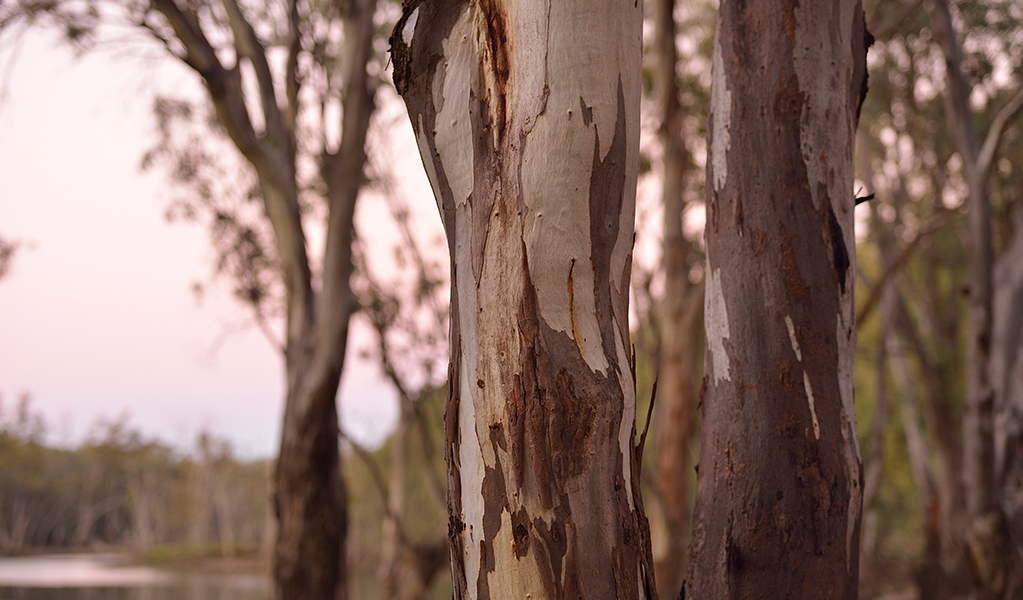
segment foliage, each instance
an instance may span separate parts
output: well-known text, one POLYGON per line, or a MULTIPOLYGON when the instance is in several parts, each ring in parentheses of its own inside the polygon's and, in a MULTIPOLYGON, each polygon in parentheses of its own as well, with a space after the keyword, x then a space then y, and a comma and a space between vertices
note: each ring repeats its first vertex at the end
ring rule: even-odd
POLYGON ((19 245, 15 242, 12 242, 0 237, 0 279, 3 279, 9 272, 11 264, 19 245))
POLYGON ((11 415, 0 410, 0 553, 7 554, 42 548, 86 548, 101 545, 116 545, 147 551, 164 544, 193 543, 204 546, 222 542, 224 530, 232 529, 237 548, 261 549, 268 535, 269 462, 265 460, 244 461, 233 458, 228 443, 201 433, 196 452, 187 456, 156 440, 148 439, 128 424, 127 418, 97 423, 86 440, 74 448, 57 447, 46 444, 46 427, 41 417, 32 410, 28 395, 22 397, 11 415), (220 495, 220 510, 209 509, 220 495), (200 537, 190 537, 195 530, 201 532, 200 537))

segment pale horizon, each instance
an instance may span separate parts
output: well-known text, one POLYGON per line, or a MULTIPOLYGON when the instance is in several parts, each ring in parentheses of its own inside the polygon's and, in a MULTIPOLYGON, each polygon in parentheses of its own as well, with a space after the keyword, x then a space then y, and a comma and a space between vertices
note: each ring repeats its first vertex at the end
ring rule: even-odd
MULTIPOLYGON (((204 229, 198 224, 167 223, 163 216, 172 191, 162 170, 140 171, 141 155, 157 141, 151 110, 153 93, 184 86, 200 89, 190 73, 169 59, 153 61, 145 72, 138 72, 144 61, 102 50, 77 58, 53 36, 29 31, 13 64, 7 47, 0 55, 8 79, 6 99, 0 107, 0 237, 22 243, 8 274, 0 283, 0 421, 10 415, 23 392, 49 425, 50 443, 79 444, 98 420, 112 421, 127 413, 129 426, 183 450, 190 450, 203 429, 230 441, 239 457, 263 457, 276 455, 283 407, 283 364, 279 355, 255 326, 242 327, 248 316, 224 285, 211 285, 200 303, 192 291, 194 282, 209 283, 213 257, 204 229)), ((357 356, 370 336, 357 328, 349 339, 349 355, 339 394, 342 428, 357 441, 375 445, 394 426, 397 396, 373 362, 357 356)))

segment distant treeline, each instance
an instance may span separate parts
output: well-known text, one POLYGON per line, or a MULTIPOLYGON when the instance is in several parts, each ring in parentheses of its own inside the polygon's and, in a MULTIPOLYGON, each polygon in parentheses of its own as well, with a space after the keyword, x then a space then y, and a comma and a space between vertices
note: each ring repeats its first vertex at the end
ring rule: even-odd
POLYGON ((243 461, 233 456, 230 444, 207 433, 199 434, 194 450, 186 454, 162 442, 146 438, 127 423, 127 418, 97 423, 86 440, 74 449, 54 447, 46 443, 46 426, 41 417, 33 412, 27 394, 15 406, 0 404, 0 555, 43 549, 81 548, 111 545, 145 550, 158 545, 183 544, 205 548, 216 546, 227 556, 241 549, 258 549, 271 540, 269 505, 271 461, 243 461))

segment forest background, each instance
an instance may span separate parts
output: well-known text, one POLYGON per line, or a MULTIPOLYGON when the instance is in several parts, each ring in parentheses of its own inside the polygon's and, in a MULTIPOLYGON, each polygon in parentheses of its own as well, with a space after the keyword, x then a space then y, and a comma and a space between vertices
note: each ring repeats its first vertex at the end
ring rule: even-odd
MULTIPOLYGON (((868 27, 877 39, 869 52, 870 88, 861 116, 857 152, 857 195, 874 197, 857 208, 857 305, 856 408, 865 475, 860 595, 874 597, 906 592, 928 598, 963 590, 962 554, 964 437, 971 230, 968 221, 971 184, 960 126, 966 119, 973 124, 977 149, 993 148, 986 180, 992 211, 990 268, 998 289, 1011 290, 1023 277, 1023 236, 1017 236, 1023 213, 1023 8, 1013 0, 957 3, 950 11, 957 46, 945 45, 940 1, 866 2, 868 27), (965 97, 957 100, 947 55, 959 51, 965 97)), ((399 397, 397 425, 378 449, 341 439, 350 499, 348 556, 353 597, 447 597, 441 418, 445 350, 446 264, 410 205, 433 204, 426 193, 407 197, 389 158, 387 137, 405 120, 385 107, 395 101, 381 60, 381 107, 366 145, 371 159, 364 196, 383 206, 394 232, 381 247, 372 241, 380 224, 360 233, 354 281, 363 331, 362 355, 377 363, 399 397)), ((98 423, 76 447, 56 446, 28 397, 0 405, 0 552, 123 546, 157 557, 170 555, 267 556, 274 535, 270 513, 271 461, 239 458, 225 439, 203 432, 191 448, 176 447, 138 432, 124 419, 98 423)), ((649 399, 655 375, 661 387, 644 472, 655 559, 678 555, 678 510, 688 511, 697 463, 698 410, 683 409, 681 426, 668 412, 674 392, 693 406, 702 372, 702 273, 701 244, 705 135, 715 3, 693 0, 670 8, 677 31, 667 51, 655 23, 658 3, 648 2, 643 157, 632 307, 640 399, 649 399), (671 488, 663 447, 684 442, 682 478, 671 488), (677 393, 664 381, 680 374, 677 393), (677 340, 689 353, 671 354, 677 340), (672 65, 666 86, 661 65, 672 65), (664 193, 671 178, 681 187, 664 193)), ((281 321, 271 301, 247 293, 245 264, 233 262, 239 248, 195 202, 196 186, 213 182, 221 193, 226 185, 189 163, 195 132, 206 131, 204 108, 163 96, 153 104, 160 133, 147 165, 164 171, 179 193, 163 199, 176 216, 209 225, 216 260, 213 289, 230 288, 240 311, 272 338, 281 321)), ((1019 349, 1019 298, 996 294, 995 336, 1014 356, 993 379, 1002 395, 1018 394, 1023 382, 1019 349)), ((0 247, 0 278, 26 249, 6 240, 0 247)), ((394 20, 398 7, 382 4, 374 21, 382 37, 394 20)), ((987 435, 1018 436, 1011 422, 987 435)), ((89 53, 105 48, 74 45, 89 53)), ((9 241, 19 232, 1 231, 9 241)))

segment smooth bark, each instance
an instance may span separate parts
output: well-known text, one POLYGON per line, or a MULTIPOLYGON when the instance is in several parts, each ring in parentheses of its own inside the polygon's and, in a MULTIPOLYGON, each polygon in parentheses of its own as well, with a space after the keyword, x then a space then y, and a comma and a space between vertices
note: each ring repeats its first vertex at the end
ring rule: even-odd
POLYGON ((859 110, 866 88, 866 48, 870 42, 858 0, 829 3, 722 2, 714 41, 707 183, 706 352, 699 469, 686 590, 686 598, 856 598, 863 479, 853 404, 852 369, 855 341, 853 294, 855 262, 853 227, 853 148, 859 110))
POLYGON ((634 446, 635 392, 629 345, 628 304, 638 151, 642 6, 605 0, 553 2, 524 1, 408 1, 391 38, 395 85, 404 98, 445 226, 452 261, 451 356, 445 421, 450 545, 455 598, 655 598, 648 531, 640 493, 638 452, 634 446))
POLYGON ((676 67, 678 56, 676 45, 675 0, 657 0, 654 7, 656 58, 654 80, 661 116, 659 135, 663 149, 662 198, 664 210, 663 266, 665 275, 665 291, 660 306, 660 359, 656 405, 657 467, 655 479, 665 524, 663 543, 654 545, 654 566, 659 595, 666 598, 675 598, 682 586, 685 564, 685 553, 690 517, 690 453, 696 398, 694 378, 702 321, 702 286, 689 283, 692 249, 682 230, 686 204, 683 194, 685 177, 690 168, 690 158, 681 134, 683 113, 676 67))

